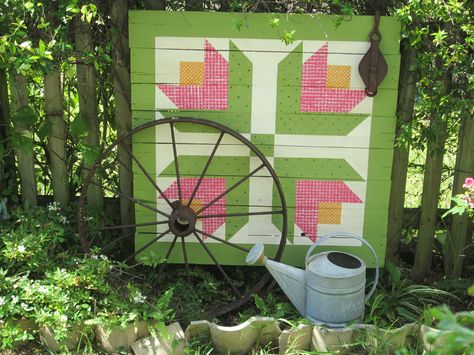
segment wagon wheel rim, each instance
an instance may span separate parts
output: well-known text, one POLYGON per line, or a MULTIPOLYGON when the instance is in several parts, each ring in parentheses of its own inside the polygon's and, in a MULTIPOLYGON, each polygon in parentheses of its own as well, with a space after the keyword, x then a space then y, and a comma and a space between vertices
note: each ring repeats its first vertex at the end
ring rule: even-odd
POLYGON ((128 133, 119 138, 102 152, 90 169, 84 181, 78 205, 78 230, 82 249, 88 255, 91 250, 91 239, 87 236, 91 231, 99 232, 109 230, 134 230, 130 233, 122 235, 110 244, 116 243, 125 238, 135 236, 137 228, 164 225, 168 224, 164 231, 151 233, 157 235, 123 260, 128 262, 157 243, 166 236, 170 235, 175 236, 165 254, 165 262, 159 266, 157 272, 159 277, 166 267, 168 259, 173 252, 178 249, 177 244, 181 244, 183 259, 187 277, 190 281, 188 254, 186 239, 191 236, 195 238, 219 272, 236 297, 233 301, 206 311, 209 316, 219 316, 237 308, 249 300, 253 294, 259 292, 270 278, 268 271, 250 288, 243 292, 239 291, 203 239, 208 238, 225 245, 235 251, 241 252, 243 259, 249 249, 213 234, 196 227, 197 221, 212 218, 229 218, 248 217, 258 215, 281 215, 281 235, 276 253, 271 259, 278 261, 281 257, 286 243, 287 225, 287 209, 282 187, 278 177, 268 160, 253 143, 233 129, 213 121, 188 117, 173 117, 160 119, 146 123, 133 129, 128 133), (225 135, 232 137, 247 147, 259 160, 260 164, 249 173, 241 178, 209 202, 197 210, 190 208, 205 178, 225 135), (131 140, 133 135, 150 128, 155 128, 160 125, 169 125, 178 194, 176 201, 171 201, 164 191, 143 165, 139 158, 124 143, 131 140), (104 186, 96 182, 94 177, 102 162, 119 146, 125 151, 138 170, 142 172, 157 194, 171 209, 171 213, 166 212, 153 205, 104 186), (176 138, 176 125, 187 123, 210 127, 218 131, 219 135, 192 191, 187 201, 183 198, 182 179, 180 172, 178 145, 176 138), (86 196, 90 185, 96 185, 108 192, 125 199, 137 206, 150 210, 160 216, 163 220, 100 227, 96 228, 87 228, 86 209, 86 196), (210 208, 244 183, 264 168, 268 172, 276 190, 280 204, 274 211, 273 201, 270 210, 253 212, 213 214, 203 214, 210 208))

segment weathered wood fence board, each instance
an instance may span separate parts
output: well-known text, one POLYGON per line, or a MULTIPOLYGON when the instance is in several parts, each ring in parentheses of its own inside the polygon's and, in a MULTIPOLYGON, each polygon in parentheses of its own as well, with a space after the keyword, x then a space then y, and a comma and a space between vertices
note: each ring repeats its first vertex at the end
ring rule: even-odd
MULTIPOLYGON (((289 229, 284 261, 301 266, 305 249, 318 237, 332 232, 343 231, 361 235, 375 247, 382 265, 384 260, 387 225, 387 218, 399 69, 399 24, 392 18, 382 17, 379 29, 383 38, 380 47, 390 69, 375 98, 367 97, 358 70, 358 64, 369 47, 368 36, 373 24, 373 17, 354 17, 335 26, 336 16, 281 15, 278 31, 269 25, 272 14, 180 13, 138 11, 130 13, 130 34, 133 126, 164 117, 185 116, 213 120, 237 130, 259 148, 270 161, 281 181, 288 207, 289 229), (285 45, 278 37, 284 30, 295 30, 295 42, 285 45)), ((146 130, 134 137, 133 149, 149 173, 164 190, 169 189, 176 183, 174 162, 169 133, 159 126, 154 130, 146 130)), ((176 127, 176 141, 182 180, 199 177, 219 135, 190 125, 176 127)), ((281 216, 229 218, 209 232, 238 244, 249 246, 257 242, 265 242, 269 251, 279 242, 275 235, 281 216)), ((230 186, 257 166, 249 149, 227 136, 222 142, 209 169, 208 178, 215 182, 220 178, 225 178, 225 186, 230 186)), ((277 196, 267 175, 254 177, 228 195, 222 206, 228 214, 263 210, 275 205, 277 196)), ((160 209, 167 208, 138 167, 134 166, 134 196, 160 209)), ((225 264, 243 264, 242 254, 235 253, 212 240, 205 239, 210 249, 225 264)), ((188 250, 189 262, 206 263, 210 261, 200 245, 190 242, 188 250)), ((136 207, 136 223, 157 220, 155 213, 140 206, 136 207)), ((351 246, 350 250, 371 262, 368 251, 346 238, 336 244, 351 246)), ((155 255, 166 252, 173 238, 167 236, 152 249, 155 255)), ((137 248, 151 240, 154 236, 138 233, 135 238, 137 248)), ((143 232, 163 232, 167 227, 161 226, 139 229, 143 232)), ((182 256, 175 252, 170 257, 170 262, 182 262, 182 256)))

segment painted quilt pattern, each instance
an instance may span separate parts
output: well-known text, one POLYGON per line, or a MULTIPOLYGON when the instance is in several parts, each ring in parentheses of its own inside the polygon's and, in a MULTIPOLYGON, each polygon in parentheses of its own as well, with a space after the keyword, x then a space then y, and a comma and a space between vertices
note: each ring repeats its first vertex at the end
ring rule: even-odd
MULTIPOLYGON (((287 247, 311 245, 321 236, 340 231, 363 235, 366 216, 366 200, 372 127, 373 98, 367 96, 356 67, 368 48, 368 42, 349 42, 300 40, 288 45, 279 40, 250 38, 176 37, 157 37, 156 42, 155 117, 188 116, 201 117, 227 125, 250 139, 266 156, 280 177, 288 208, 288 226, 287 247)), ((278 218, 271 215, 250 215, 240 224, 241 218, 222 217, 199 219, 203 231, 237 244, 246 245, 257 243, 274 244, 279 242, 278 218)), ((213 162, 214 177, 204 180, 191 206, 196 211, 217 196, 241 176, 249 174, 257 163, 248 150, 236 150, 228 141, 215 151, 220 163, 213 162), (234 170, 236 158, 249 161, 234 170)), ((278 202, 270 180, 265 183, 258 177, 251 177, 247 184, 232 192, 233 196, 204 211, 204 215, 217 215, 264 211, 278 202)), ((185 155, 190 164, 194 161, 191 157, 207 157, 211 146, 218 138, 218 133, 208 133, 203 139, 197 131, 176 132, 178 141, 178 159, 185 155), (184 144, 189 144, 188 148, 181 150, 184 144)), ((157 145, 156 155, 157 181, 169 186, 165 193, 171 199, 178 198, 176 181, 169 183, 172 178, 168 168, 173 166, 172 153, 157 145)), ((195 173, 180 165, 182 172, 183 199, 186 203, 198 179, 195 173)), ((161 137, 164 143, 168 132, 161 137)), ((205 243, 216 242, 208 238, 205 243)))
POLYGON ((365 90, 350 89, 351 75, 351 67, 346 65, 327 65, 328 53, 328 43, 326 43, 307 60, 303 63, 300 107, 302 112, 349 112, 366 97, 365 90))
POLYGON ((314 242, 318 236, 318 226, 321 224, 341 224, 342 212, 342 203, 362 203, 362 201, 344 182, 339 181, 300 180, 296 182, 296 201, 295 224, 301 229, 304 234, 303 236, 314 242))
POLYGON ((158 89, 162 91, 176 106, 178 109, 189 110, 195 109, 200 110, 226 110, 228 106, 228 63, 223 57, 212 45, 209 41, 204 40, 204 62, 197 62, 183 61, 179 63, 179 84, 157 84, 158 89))

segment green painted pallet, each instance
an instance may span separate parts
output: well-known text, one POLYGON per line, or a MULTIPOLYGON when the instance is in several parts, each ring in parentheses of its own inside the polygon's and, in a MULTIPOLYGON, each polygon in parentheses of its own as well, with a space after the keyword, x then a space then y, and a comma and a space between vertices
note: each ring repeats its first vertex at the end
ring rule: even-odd
MULTIPOLYGON (((368 35, 373 25, 373 17, 355 16, 336 26, 336 16, 281 15, 278 31, 269 25, 271 14, 252 14, 185 12, 131 11, 129 19, 130 33, 133 127, 168 116, 204 118, 230 127, 248 139, 266 156, 280 178, 288 208, 288 232, 283 262, 302 266, 305 250, 319 237, 339 231, 360 235, 372 244, 378 255, 380 265, 384 264, 395 118, 400 59, 399 50, 400 24, 393 18, 382 16, 379 29, 382 35, 380 47, 388 65, 388 73, 374 98, 366 97, 357 66, 369 47, 368 35), (294 42, 286 46, 278 37, 284 30, 295 30, 294 42)), ((201 208, 207 196, 233 184, 254 169, 257 157, 239 142, 228 139, 222 142, 207 174, 208 182, 201 187, 194 208, 201 208)), ((269 254, 278 247, 281 215, 219 219, 216 223, 198 224, 206 232, 245 247, 263 241, 269 254)), ((157 128, 143 131, 133 137, 133 151, 156 182, 172 197, 176 182, 169 132, 157 128)), ((199 176, 218 136, 218 132, 192 124, 175 126, 178 157, 183 184, 193 184, 199 176)), ((219 208, 227 213, 243 213, 277 205, 279 199, 269 175, 251 178, 228 195, 219 208)), ((134 196, 157 208, 168 208, 139 168, 134 164, 134 196)), ((206 238, 206 243, 222 264, 237 265, 245 263, 244 255, 206 238)), ((373 266, 368 250, 346 238, 330 248, 342 249, 361 256, 373 266)), ((191 263, 213 263, 197 241, 189 240, 188 258, 191 263)), ((153 239, 151 233, 164 231, 164 225, 143 227, 136 234, 136 249, 153 239)), ((138 256, 163 257, 173 238, 167 237, 158 242, 138 256)), ((136 206, 136 222, 141 223, 162 218, 150 210, 136 206)), ((174 252, 168 262, 183 263, 182 253, 174 252)))

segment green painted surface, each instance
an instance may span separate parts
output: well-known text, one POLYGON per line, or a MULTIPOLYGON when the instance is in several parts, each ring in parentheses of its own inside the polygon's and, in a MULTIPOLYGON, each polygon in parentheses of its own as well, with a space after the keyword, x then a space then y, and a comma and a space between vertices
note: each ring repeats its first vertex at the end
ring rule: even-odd
POLYGON ((274 169, 283 173, 279 177, 283 177, 323 179, 328 180, 361 181, 363 180, 359 174, 343 159, 302 158, 275 158, 275 162, 274 169))
MULTIPOLYGON (((295 30, 295 40, 307 39, 312 40, 345 41, 368 41, 368 35, 372 28, 374 19, 370 16, 353 16, 336 27, 338 16, 285 14, 280 15, 280 23, 278 31, 269 25, 270 20, 274 18, 274 14, 259 14, 217 13, 193 12, 129 11, 130 34, 129 38, 131 48, 154 48, 154 36, 193 37, 206 37, 279 39, 279 32, 295 30), (235 27, 236 22, 242 22, 243 26, 239 29, 235 27)), ((383 36, 383 40, 380 45, 383 54, 399 54, 400 25, 395 18, 382 16, 380 22, 379 31, 383 36)))
MULTIPOLYGON (((286 51, 276 69, 275 107, 252 113, 254 106, 267 99, 265 82, 253 81, 259 74, 253 63, 255 52, 275 52, 270 42, 261 41, 261 46, 250 50, 238 47, 243 39, 278 40, 278 32, 268 24, 273 15, 265 14, 207 13, 132 11, 130 17, 133 127, 137 127, 158 117, 191 117, 204 118, 221 123, 245 135, 271 161, 280 180, 288 206, 288 238, 284 256, 285 262, 300 266, 307 245, 291 245, 302 237, 294 231, 296 211, 296 183, 305 180, 342 181, 357 190, 363 202, 344 204, 341 220, 349 226, 364 212, 360 233, 374 246, 382 266, 384 261, 389 190, 398 82, 399 62, 398 46, 400 27, 394 18, 382 17, 379 29, 383 37, 380 47, 389 67, 388 74, 374 97, 371 112, 300 112, 300 105, 303 59, 311 55, 305 48, 305 41, 329 41, 366 42, 373 23, 373 17, 355 16, 335 28, 335 16, 317 16, 297 15, 281 16, 279 31, 295 29, 296 47, 290 52, 286 51), (155 97, 158 83, 164 83, 155 74, 155 58, 163 48, 155 48, 155 37, 173 37, 176 50, 188 50, 186 46, 179 47, 180 38, 224 38, 228 44, 228 108, 219 110, 164 109, 158 106, 155 97), (275 116, 273 132, 271 126, 262 131, 261 123, 275 116), (239 32, 234 27, 237 20, 244 24, 239 32)), ((211 150, 219 132, 196 125, 176 124, 176 132, 184 136, 177 146, 180 174, 184 178, 199 177, 209 155, 198 153, 199 149, 211 150), (207 143, 194 142, 192 134, 215 134, 207 143)), ((267 172, 264 177, 252 178, 253 183, 260 182, 252 188, 249 180, 226 196, 226 213, 244 213, 256 207, 275 209, 279 206, 279 197, 267 172), (268 187, 274 191, 270 202, 258 195, 268 187)), ((227 188, 251 171, 257 165, 256 156, 244 151, 238 142, 222 142, 206 177, 225 177, 227 188)), ((152 128, 134 137, 133 150, 151 176, 159 182, 172 180, 175 174, 174 161, 168 157, 163 144, 155 144, 156 134, 152 128), (167 162, 164 171, 156 171, 163 164, 161 158, 167 162)), ((134 164, 134 196, 157 209, 163 206, 143 172, 134 164)), ((222 264, 243 264, 245 257, 244 253, 219 243, 205 242, 222 264)), ((225 222, 225 239, 236 242, 236 232, 243 233, 250 219, 246 217, 229 218, 225 222)), ((199 243, 187 243, 190 263, 212 263, 199 243)), ((163 219, 152 211, 136 205, 137 223, 163 219)), ((344 249, 361 256, 373 267, 373 262, 365 247, 331 247, 331 249, 344 249)), ((170 243, 158 243, 141 255, 152 252, 164 255, 170 243)), ((276 238, 265 234, 267 221, 261 226, 261 234, 274 239, 266 247, 269 256, 276 250, 276 238)), ((151 235, 136 235, 137 249, 151 239, 151 235)), ((181 248, 176 248, 169 262, 182 262, 181 248)), ((345 65, 342 52, 334 53, 330 51, 329 57, 345 65)), ((281 215, 274 215, 269 218, 276 228, 281 229, 281 215)), ((362 89, 361 81, 351 82, 349 89, 362 89)), ((170 66, 159 70, 171 77, 174 69, 170 66)), ((253 227, 250 237, 258 239, 260 232, 253 227)), ((141 231, 156 232, 155 227, 143 227, 141 231)), ((235 242, 250 248, 252 243, 235 242)), ((347 58, 354 58, 354 53, 347 53, 347 58)), ((214 233, 223 237, 221 229, 214 233)), ((179 84, 177 80, 166 84, 179 84)))
MULTIPOLYGON (((251 134, 251 138, 250 140, 253 144, 257 146, 260 151, 267 157, 272 157, 274 154, 274 145, 275 147, 274 139, 275 139, 274 135, 268 134, 251 134)), ((253 156, 255 155, 252 151, 251 155, 253 156)))

